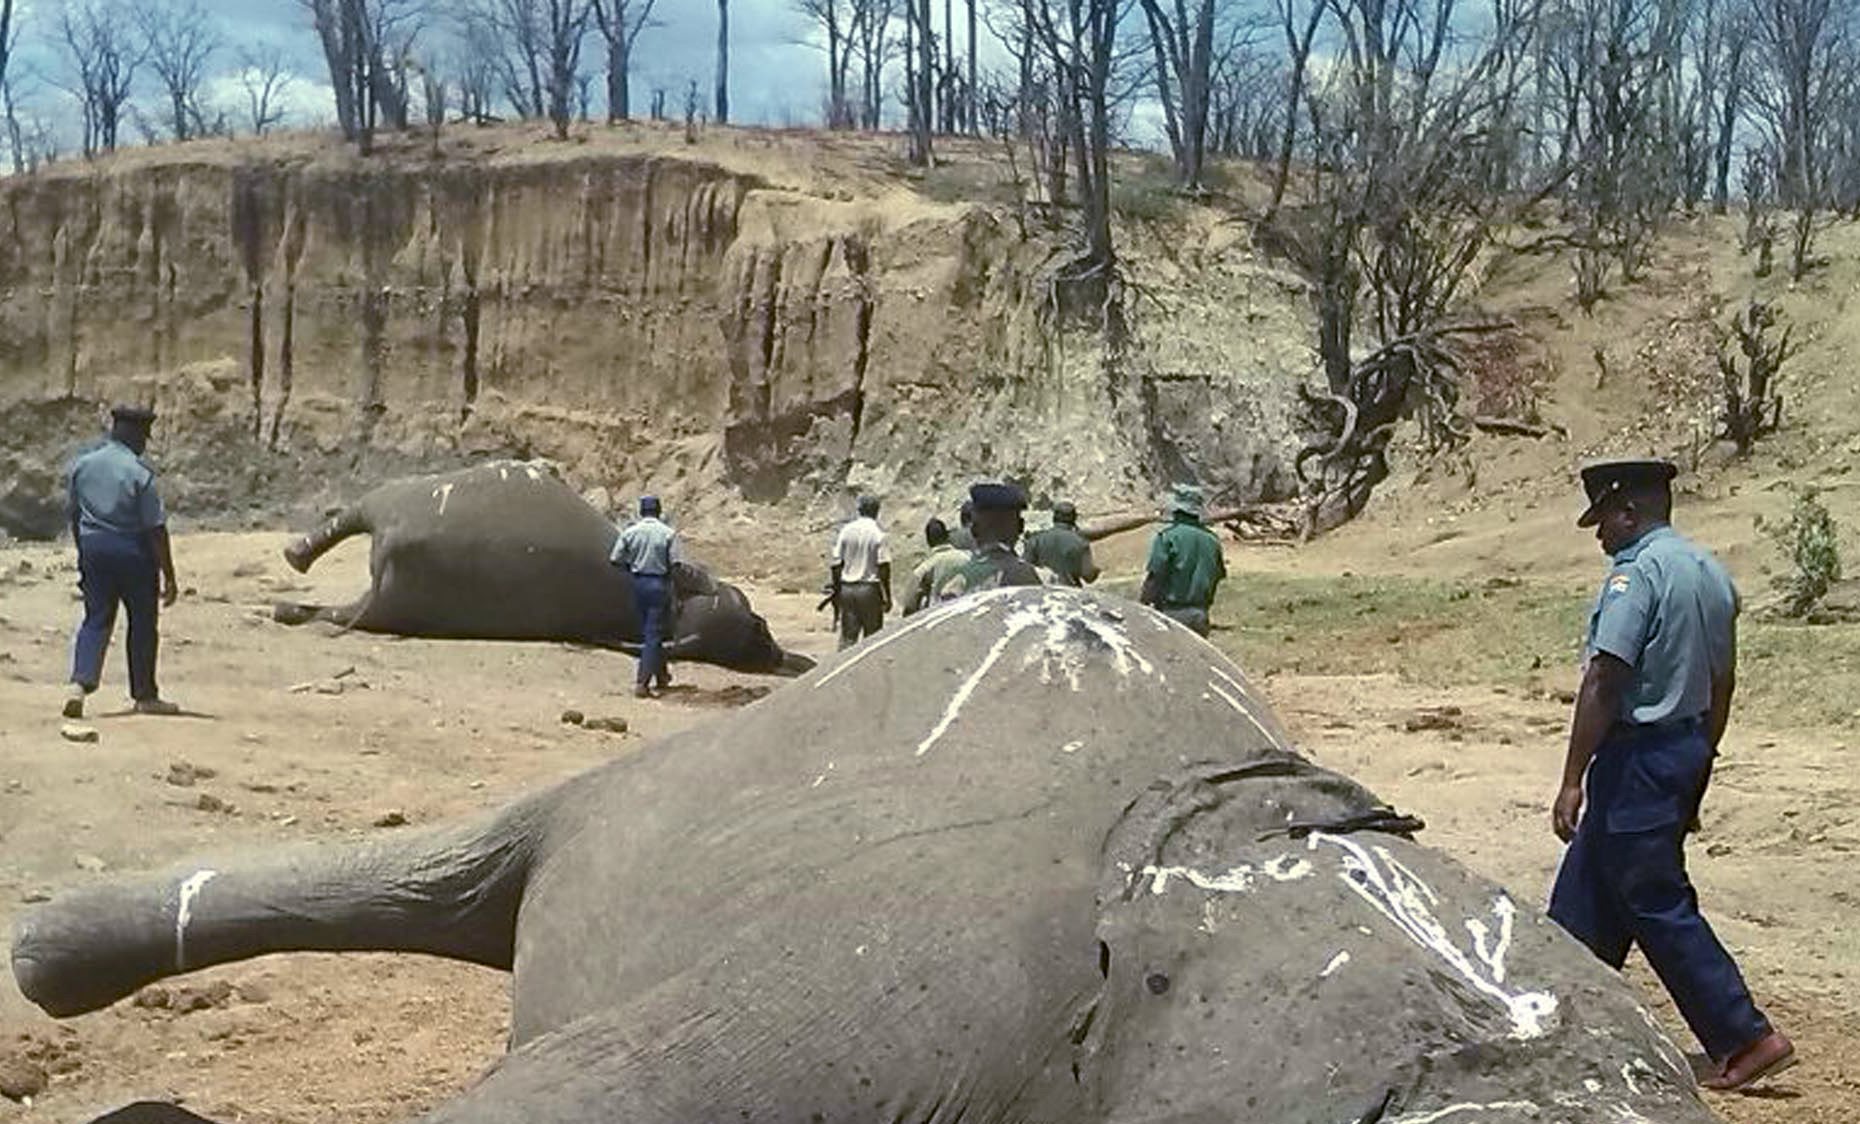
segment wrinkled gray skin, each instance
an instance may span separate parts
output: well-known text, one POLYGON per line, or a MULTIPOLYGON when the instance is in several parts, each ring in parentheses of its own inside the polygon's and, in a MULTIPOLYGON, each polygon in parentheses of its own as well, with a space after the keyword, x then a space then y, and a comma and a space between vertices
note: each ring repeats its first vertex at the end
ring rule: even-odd
MULTIPOLYGON (((397 480, 378 487, 285 550, 286 562, 302 573, 334 545, 358 533, 371 535, 371 589, 346 607, 280 602, 273 611, 277 620, 291 625, 318 619, 361 630, 422 637, 576 641, 637 653, 643 630, 634 605, 630 576, 607 560, 618 530, 544 466, 507 460, 436 475, 397 480)), ((799 675, 813 666, 809 658, 783 651, 741 591, 691 566, 680 567, 668 653, 670 659, 710 663, 746 672, 799 675)))
POLYGON ((173 972, 289 948, 428 951, 514 971, 511 1052, 473 1089, 426 1119, 454 1124, 776 1122, 1109 1124, 1592 1121, 1708 1122, 1681 1058, 1617 977, 1541 916, 1429 847, 1376 831, 1287 839, 1286 824, 1356 815, 1377 804, 1370 792, 1291 753, 1280 727, 1235 667, 1204 641, 1149 609, 1081 590, 1009 587, 950 602, 869 640, 764 701, 470 822, 368 842, 188 864, 164 876, 75 891, 23 917, 12 964, 23 993, 57 1016, 95 1009, 173 972))

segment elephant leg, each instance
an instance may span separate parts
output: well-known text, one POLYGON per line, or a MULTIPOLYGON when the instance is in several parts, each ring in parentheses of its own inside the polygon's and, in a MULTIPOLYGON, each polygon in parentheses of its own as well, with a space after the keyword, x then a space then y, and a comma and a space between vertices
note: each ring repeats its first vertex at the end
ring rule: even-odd
POLYGON ((307 602, 278 601, 273 603, 273 619, 279 623, 292 626, 315 622, 331 623, 346 629, 358 628, 368 632, 369 628, 366 615, 374 597, 372 590, 346 605, 330 606, 307 602))
POLYGON ((345 508, 316 529, 305 535, 285 549, 284 556, 288 564, 299 573, 306 572, 319 557, 340 542, 356 534, 371 531, 371 522, 361 507, 357 505, 345 508))
POLYGON ((213 965, 283 951, 417 951, 509 970, 513 955, 516 919, 535 846, 557 797, 553 789, 474 822, 347 845, 315 844, 280 850, 275 856, 199 861, 161 875, 129 879, 67 893, 19 918, 13 936, 12 967, 22 994, 54 1016, 65 1017, 101 1008, 155 980, 213 965))
POLYGON ((188 1111, 172 1103, 152 1101, 137 1101, 93 1119, 89 1124, 216 1124, 216 1122, 188 1111))

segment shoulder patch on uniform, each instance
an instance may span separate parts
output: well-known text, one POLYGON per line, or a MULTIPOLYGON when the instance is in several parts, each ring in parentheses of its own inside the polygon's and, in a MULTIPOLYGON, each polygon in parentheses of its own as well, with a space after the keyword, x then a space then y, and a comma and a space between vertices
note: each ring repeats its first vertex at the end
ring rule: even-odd
POLYGON ((1626 573, 1616 573, 1609 578, 1607 588, 1610 593, 1618 594, 1627 592, 1630 587, 1631 581, 1630 575, 1626 573))

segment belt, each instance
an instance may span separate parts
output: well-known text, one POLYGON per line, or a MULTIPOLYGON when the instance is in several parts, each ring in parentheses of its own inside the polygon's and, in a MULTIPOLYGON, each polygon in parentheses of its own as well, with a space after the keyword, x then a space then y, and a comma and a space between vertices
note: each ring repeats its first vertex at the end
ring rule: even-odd
POLYGON ((876 586, 882 584, 879 580, 875 579, 869 580, 844 580, 840 583, 842 587, 853 586, 876 586))

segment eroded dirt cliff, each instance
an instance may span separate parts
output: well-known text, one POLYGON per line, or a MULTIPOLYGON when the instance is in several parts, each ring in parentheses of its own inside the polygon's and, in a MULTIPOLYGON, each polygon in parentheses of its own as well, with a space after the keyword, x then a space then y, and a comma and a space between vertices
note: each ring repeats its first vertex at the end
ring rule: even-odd
POLYGON ((178 511, 205 518, 319 505, 397 472, 494 454, 550 457, 579 486, 659 490, 688 512, 748 501, 826 515, 853 489, 879 489, 911 512, 944 506, 977 474, 1014 477, 1040 498, 1063 493, 1099 509, 1144 503, 1170 479, 1198 478, 1224 499, 1275 497, 1289 488, 1292 386, 1309 372, 1300 284, 1261 262, 1232 225, 1179 223, 1166 235, 1128 230, 1132 342, 1113 357, 1092 332, 1056 330, 1047 276, 1064 249, 1060 235, 1024 232, 1005 207, 929 200, 884 159, 884 142, 838 148, 803 137, 725 133, 687 149, 649 131, 593 132, 592 143, 557 145, 518 130, 465 131, 434 151, 418 141, 366 162, 325 141, 177 146, 0 182, 0 518, 15 534, 43 532, 57 463, 112 397, 151 397, 169 420, 155 446, 178 511))

